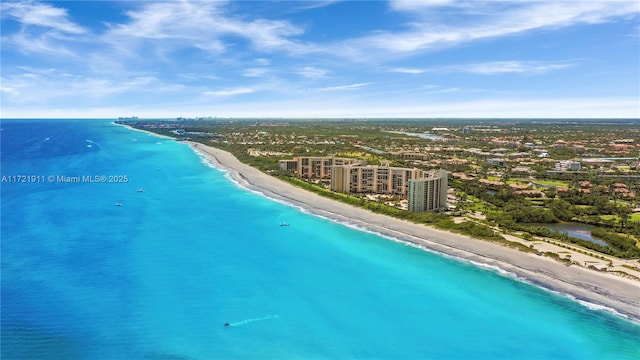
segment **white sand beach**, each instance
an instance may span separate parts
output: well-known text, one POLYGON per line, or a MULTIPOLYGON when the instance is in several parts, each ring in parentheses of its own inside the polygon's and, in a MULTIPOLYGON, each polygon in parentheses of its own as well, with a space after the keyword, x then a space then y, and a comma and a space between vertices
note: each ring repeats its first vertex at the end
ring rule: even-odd
POLYGON ((473 262, 502 269, 528 282, 544 288, 571 296, 599 307, 613 309, 619 313, 636 320, 640 320, 640 282, 604 272, 600 272, 577 266, 569 266, 549 258, 519 251, 496 244, 378 214, 329 199, 296 187, 264 173, 255 168, 242 163, 231 154, 225 151, 198 143, 186 142, 195 150, 207 155, 213 162, 230 171, 231 176, 239 183, 270 198, 277 199, 305 209, 311 213, 342 222, 411 244, 473 262))

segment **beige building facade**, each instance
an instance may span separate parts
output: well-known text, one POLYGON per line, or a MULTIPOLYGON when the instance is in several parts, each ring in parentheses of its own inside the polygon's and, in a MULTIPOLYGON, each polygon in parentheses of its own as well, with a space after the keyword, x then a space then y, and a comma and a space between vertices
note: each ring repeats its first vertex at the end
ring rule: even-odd
POLYGON ((415 168, 407 168, 391 167, 387 165, 377 166, 366 165, 366 160, 332 157, 296 157, 292 160, 279 160, 279 169, 294 172, 300 177, 306 179, 331 179, 331 191, 350 194, 363 193, 397 195, 408 198, 408 211, 419 212, 445 210, 447 197, 447 172, 441 169, 426 171, 415 168))
POLYGON ((412 212, 421 212, 446 210, 447 206, 447 172, 441 169, 425 172, 423 178, 413 179, 410 180, 408 186, 408 210, 412 212))
POLYGON ((279 160, 279 168, 282 170, 293 171, 300 177, 306 179, 331 179, 331 171, 333 166, 350 165, 348 164, 362 165, 366 165, 366 160, 361 160, 349 158, 329 157, 296 157, 291 160, 279 160))
POLYGON ((331 176, 331 190, 343 193, 361 193, 390 194, 406 196, 408 189, 409 180, 422 177, 423 171, 419 169, 414 169, 379 166, 344 165, 340 166, 333 166, 331 176))

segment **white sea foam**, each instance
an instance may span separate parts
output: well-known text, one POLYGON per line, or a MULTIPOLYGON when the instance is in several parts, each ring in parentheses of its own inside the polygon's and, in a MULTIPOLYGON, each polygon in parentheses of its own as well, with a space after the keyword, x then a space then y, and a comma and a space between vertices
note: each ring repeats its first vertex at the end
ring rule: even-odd
POLYGON ((196 148, 197 147, 191 147, 191 148, 196 154, 199 158, 202 163, 207 166, 214 169, 223 171, 228 172, 228 170, 224 168, 210 156, 196 148))
POLYGON ((574 295, 567 293, 544 288, 545 290, 564 297, 576 302, 590 310, 595 311, 602 311, 606 312, 622 317, 626 319, 633 320, 628 316, 619 312, 616 309, 603 305, 577 298, 574 295))
POLYGON ((249 183, 244 180, 244 182, 233 178, 231 175, 227 174, 226 177, 231 179, 237 186, 256 195, 261 196, 277 203, 294 208, 303 213, 318 216, 318 215, 313 213, 309 211, 305 208, 299 205, 293 203, 284 199, 272 196, 269 195, 261 191, 252 189, 249 183))
POLYGON ((305 208, 301 206, 277 197, 271 196, 262 191, 253 189, 250 183, 245 179, 241 177, 236 174, 232 174, 232 171, 227 168, 223 167, 218 163, 212 160, 205 155, 196 151, 200 155, 205 157, 204 163, 211 167, 225 172, 225 177, 239 188, 257 195, 287 206, 293 207, 301 212, 309 214, 319 216, 309 211, 305 208))
POLYGON ((487 269, 505 276, 511 277, 520 280, 524 280, 524 279, 514 272, 508 271, 496 265, 491 265, 484 263, 472 260, 466 259, 460 259, 463 261, 482 268, 487 269))
POLYGON ((276 202, 299 209, 301 211, 306 211, 305 209, 292 203, 268 195, 261 191, 257 190, 251 188, 251 184, 245 179, 237 174, 237 171, 234 175, 233 171, 225 167, 215 160, 215 158, 201 151, 197 148, 191 147, 193 151, 197 154, 203 164, 209 167, 223 172, 225 178, 238 187, 244 190, 276 202))

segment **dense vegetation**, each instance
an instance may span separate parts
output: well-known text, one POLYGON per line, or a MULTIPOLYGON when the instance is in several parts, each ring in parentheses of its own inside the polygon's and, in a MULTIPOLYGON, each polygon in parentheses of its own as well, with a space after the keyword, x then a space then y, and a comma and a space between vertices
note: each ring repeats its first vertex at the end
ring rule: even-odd
POLYGON ((636 245, 636 239, 632 238, 629 234, 623 235, 604 229, 597 228, 592 231, 592 235, 604 241, 612 248, 616 250, 616 256, 623 258, 635 258, 640 257, 640 249, 636 245))

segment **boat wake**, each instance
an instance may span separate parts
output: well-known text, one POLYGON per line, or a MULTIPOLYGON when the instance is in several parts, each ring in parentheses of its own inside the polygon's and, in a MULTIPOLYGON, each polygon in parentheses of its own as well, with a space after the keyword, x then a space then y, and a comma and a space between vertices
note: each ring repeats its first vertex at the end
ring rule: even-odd
POLYGON ((278 318, 278 315, 267 315, 267 316, 256 318, 254 318, 248 319, 233 323, 229 323, 230 326, 238 326, 243 325, 254 322, 267 320, 271 319, 278 318))

